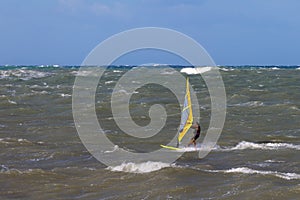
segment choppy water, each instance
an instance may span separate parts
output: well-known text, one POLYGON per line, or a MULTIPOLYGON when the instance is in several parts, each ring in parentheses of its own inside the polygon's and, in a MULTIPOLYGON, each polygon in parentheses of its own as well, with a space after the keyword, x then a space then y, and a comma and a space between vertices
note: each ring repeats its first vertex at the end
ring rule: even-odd
MULTIPOLYGON (((264 67, 260 66, 220 67, 227 94, 227 116, 223 131, 217 145, 209 155, 203 159, 198 159, 198 153, 191 148, 186 150, 182 157, 172 164, 149 161, 141 163, 130 162, 108 167, 100 163, 86 150, 77 133, 72 114, 72 90, 75 78, 78 73, 78 67, 41 66, 1 66, 0 72, 0 199, 7 199, 254 199, 298 199, 300 195, 300 92, 300 71, 298 66, 282 66, 264 67)), ((161 143, 168 143, 169 137, 175 135, 180 119, 180 104, 166 89, 153 85, 138 90, 132 97, 131 116, 138 125, 144 126, 149 123, 148 109, 150 105, 159 103, 164 105, 168 113, 167 123, 161 134, 150 139, 134 139, 123 133, 116 125, 110 110, 110 95, 117 81, 130 68, 122 66, 109 68, 105 73, 105 78, 101 79, 97 90, 96 107, 99 122, 105 130, 107 135, 116 145, 112 152, 121 148, 140 153, 147 152, 157 149, 161 143), (147 93, 149 89, 159 94, 154 97, 147 93)), ((191 75, 190 81, 200 102, 201 124, 203 128, 203 134, 199 141, 201 142, 209 124, 211 107, 209 95, 201 76, 191 75)), ((161 66, 161 73, 170 73, 161 66)), ((174 67, 179 71, 182 67, 174 67)), ((117 92, 126 93, 126 90, 117 92)))

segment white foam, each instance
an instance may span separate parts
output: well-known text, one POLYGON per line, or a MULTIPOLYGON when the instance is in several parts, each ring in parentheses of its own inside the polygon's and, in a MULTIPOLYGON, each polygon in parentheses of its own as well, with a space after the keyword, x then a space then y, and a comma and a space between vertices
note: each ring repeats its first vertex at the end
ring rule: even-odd
POLYGON ((18 103, 14 101, 8 99, 8 101, 11 105, 12 104, 16 105, 18 103))
POLYGON ((19 142, 30 142, 26 139, 21 138, 16 140, 19 142))
POLYGON ((25 174, 29 174, 38 173, 38 174, 42 173, 46 173, 47 172, 43 170, 38 168, 36 169, 31 169, 21 170, 23 171, 13 168, 8 168, 8 167, 4 165, 0 165, 1 168, 0 173, 11 174, 9 173, 25 174))
POLYGON ((71 97, 73 95, 61 93, 60 96, 63 97, 71 97))
POLYGON ((275 171, 270 171, 256 170, 245 167, 240 167, 236 168, 232 168, 227 170, 207 170, 205 171, 217 173, 219 172, 224 173, 236 173, 249 174, 253 174, 270 175, 275 176, 284 179, 289 180, 296 179, 300 179, 300 174, 292 173, 279 172, 275 171))
POLYGON ((153 64, 154 67, 163 66, 168 66, 168 64, 162 64, 156 63, 158 64, 153 64))
POLYGON ((114 81, 107 81, 106 80, 105 85, 107 84, 114 83, 114 81))
MULTIPOLYGON (((34 94, 36 95, 37 94, 43 95, 46 94, 50 93, 44 90, 40 91, 31 90, 32 93, 28 93, 29 95, 34 94)), ((26 95, 25 93, 24 95, 26 95)))
POLYGON ((272 143, 274 142, 266 143, 256 143, 244 141, 243 141, 239 143, 234 147, 229 148, 225 148, 225 150, 237 150, 254 149, 272 150, 285 149, 291 149, 300 150, 300 145, 298 145, 287 143, 272 143))
POLYGON ((196 74, 201 74, 212 70, 212 67, 201 67, 196 68, 186 68, 180 69, 182 70, 179 72, 184 73, 191 75, 196 74))
POLYGON ((274 70, 279 70, 281 68, 276 67, 274 67, 270 69, 274 70))
POLYGON ((131 94, 124 89, 119 89, 121 90, 115 91, 116 96, 117 95, 129 95, 131 94))
POLYGON ((10 74, 6 71, 2 70, 4 71, 0 70, 0 79, 4 79, 10 76, 10 74))
POLYGON ((296 106, 291 106, 290 109, 300 111, 300 109, 296 106))
MULTIPOLYGON (((249 89, 249 91, 254 92, 265 92, 265 90, 261 89, 249 89)), ((264 103, 260 104, 263 105, 263 104, 264 103)))
MULTIPOLYGON (((248 102, 235 104, 231 106, 246 107, 255 107, 264 106, 264 103, 260 101, 250 101, 248 102)), ((265 91, 263 90, 253 90, 252 88, 252 91, 265 91)))
POLYGON ((176 73, 178 71, 167 69, 164 70, 160 73, 163 75, 171 75, 176 73))
POLYGON ((97 74, 93 72, 95 71, 90 70, 92 71, 86 70, 75 70, 77 71, 73 71, 70 73, 76 76, 87 77, 96 77, 97 75, 97 74))
POLYGON ((220 68, 220 70, 225 71, 229 71, 229 69, 225 68, 220 68))
POLYGON ((114 150, 108 150, 103 153, 111 153, 117 151, 119 148, 118 144, 117 146, 116 144, 113 149, 114 150))
MULTIPOLYGON (((209 146, 202 146, 202 147, 201 149, 201 144, 197 143, 197 145, 195 148, 193 145, 186 147, 179 147, 182 149, 176 151, 180 152, 191 152, 203 150, 209 150, 212 148, 209 146)), ((211 149, 216 150, 220 149, 220 146, 216 145, 211 149)))
POLYGON ((10 170, 7 166, 3 165, 0 165, 1 169, 0 171, 1 173, 6 172, 10 170))
POLYGON ((0 71, 0 79, 9 78, 19 78, 21 80, 29 80, 33 78, 41 78, 46 77, 51 75, 53 74, 48 72, 44 72, 33 70, 28 70, 25 68, 21 68, 21 69, 2 71, 0 71))
POLYGON ((263 162, 270 163, 284 163, 286 161, 274 160, 266 160, 263 162))
POLYGON ((36 71, 32 70, 25 70, 27 71, 22 71, 21 74, 22 77, 25 77, 21 79, 23 80, 29 80, 33 78, 43 78, 51 75, 51 73, 45 72, 36 71))
POLYGON ((158 67, 169 66, 170 64, 156 63, 144 63, 146 64, 142 64, 139 66, 152 67, 158 67))
POLYGON ((196 146, 196 148, 192 146, 188 146, 190 147, 184 147, 181 149, 176 151, 181 152, 190 152, 199 151, 199 148, 201 147, 196 146))
POLYGON ((133 162, 125 163, 120 164, 122 165, 114 166, 110 166, 105 169, 107 169, 111 171, 125 172, 132 173, 147 173, 159 170, 163 168, 170 167, 171 167, 171 164, 167 163, 160 162, 156 162, 148 161, 149 162, 137 163, 131 163, 133 162))
MULTIPOLYGON (((7 137, 5 138, 0 138, 0 143, 9 144, 17 143, 26 145, 27 144, 40 144, 38 145, 45 144, 42 141, 34 142, 28 140, 23 138, 13 138, 7 137)), ((21 122, 20 125, 22 125, 21 122)))
POLYGON ((229 71, 234 71, 234 69, 232 68, 218 68, 221 70, 226 72, 229 71))

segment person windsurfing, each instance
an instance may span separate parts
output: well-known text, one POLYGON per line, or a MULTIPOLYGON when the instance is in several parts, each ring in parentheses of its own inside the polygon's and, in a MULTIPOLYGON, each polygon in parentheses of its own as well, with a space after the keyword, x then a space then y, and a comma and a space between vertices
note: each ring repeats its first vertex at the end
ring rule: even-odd
POLYGON ((190 127, 194 129, 195 129, 195 133, 194 136, 190 141, 188 145, 189 146, 192 144, 194 144, 195 149, 196 147, 196 140, 200 137, 201 129, 200 124, 197 122, 190 127))

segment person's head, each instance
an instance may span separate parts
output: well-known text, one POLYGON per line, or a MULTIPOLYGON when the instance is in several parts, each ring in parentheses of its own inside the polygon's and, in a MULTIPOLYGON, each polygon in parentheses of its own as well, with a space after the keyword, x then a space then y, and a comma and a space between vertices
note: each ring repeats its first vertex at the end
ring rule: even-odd
POLYGON ((195 122, 192 126, 192 128, 197 129, 198 127, 199 125, 200 127, 199 122, 195 122))

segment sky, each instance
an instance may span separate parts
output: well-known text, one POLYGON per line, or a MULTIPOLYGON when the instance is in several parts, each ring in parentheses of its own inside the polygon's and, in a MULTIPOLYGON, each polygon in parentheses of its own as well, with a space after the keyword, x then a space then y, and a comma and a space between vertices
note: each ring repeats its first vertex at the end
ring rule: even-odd
MULTIPOLYGON (((126 1, 104 0, 31 0, 0 0, 0 65, 39 65, 43 64, 80 65, 92 49, 110 36, 129 29, 145 27, 159 27, 172 29, 183 33, 194 39, 205 48, 217 65, 300 65, 300 1, 296 0, 200 0, 196 1, 188 0, 130 0, 126 1)), ((121 57, 116 63, 123 64, 162 63, 171 64, 186 64, 177 56, 167 53, 146 51, 121 57)))

